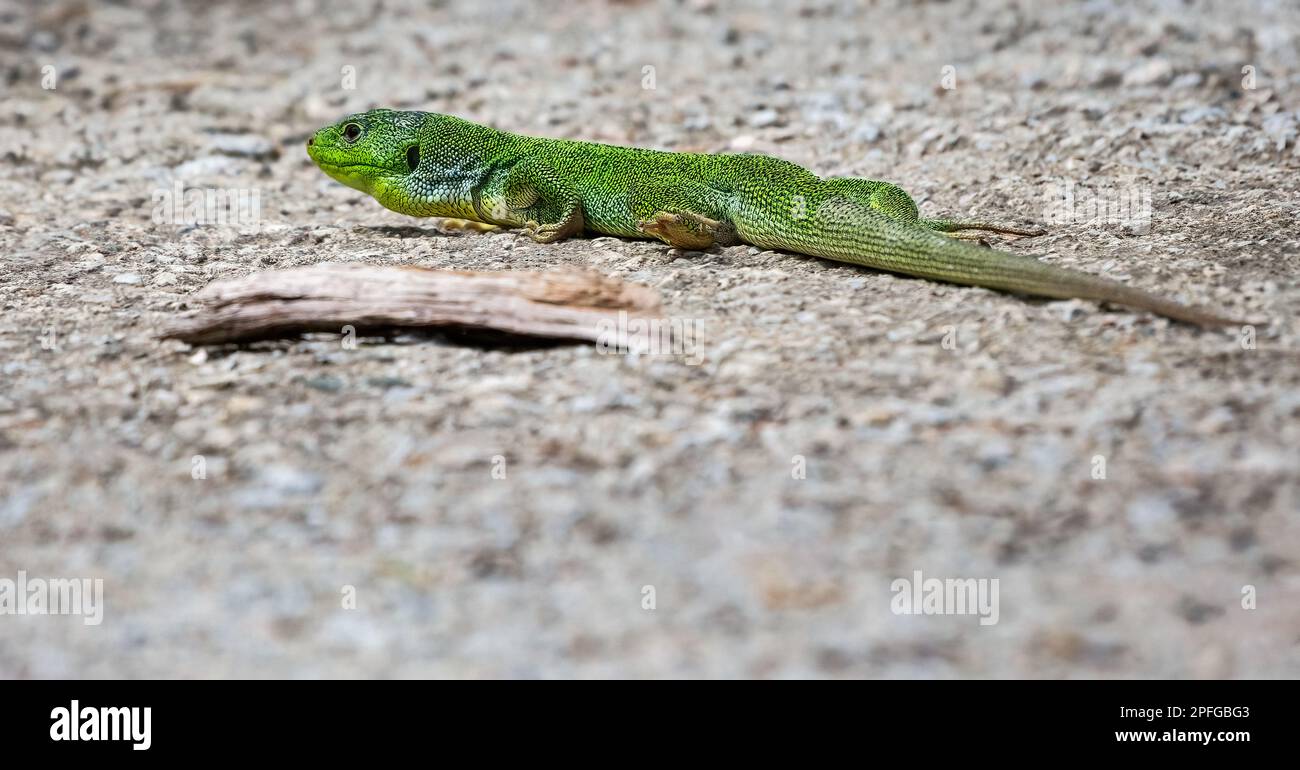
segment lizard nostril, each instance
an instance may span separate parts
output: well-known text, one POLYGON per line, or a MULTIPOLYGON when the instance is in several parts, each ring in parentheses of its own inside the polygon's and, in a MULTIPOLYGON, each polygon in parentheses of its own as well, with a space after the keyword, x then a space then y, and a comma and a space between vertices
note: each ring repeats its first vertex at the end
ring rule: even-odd
POLYGON ((313 145, 314 139, 314 137, 310 137, 307 141, 306 145, 309 147, 313 145))

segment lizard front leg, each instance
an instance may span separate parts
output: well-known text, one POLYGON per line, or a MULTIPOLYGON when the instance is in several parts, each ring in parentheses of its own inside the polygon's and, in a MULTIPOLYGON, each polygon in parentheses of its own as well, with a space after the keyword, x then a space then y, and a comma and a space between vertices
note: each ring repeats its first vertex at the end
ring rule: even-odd
POLYGON ((523 221, 525 233, 539 243, 551 243, 581 233, 585 225, 581 198, 573 187, 549 166, 526 158, 514 165, 507 174, 503 187, 504 201, 512 217, 523 221))

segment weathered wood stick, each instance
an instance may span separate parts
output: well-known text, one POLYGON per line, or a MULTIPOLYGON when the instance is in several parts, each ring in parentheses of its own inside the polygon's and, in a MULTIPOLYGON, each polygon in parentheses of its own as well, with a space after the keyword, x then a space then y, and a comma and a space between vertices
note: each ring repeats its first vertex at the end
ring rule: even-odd
POLYGON ((370 329, 453 327, 488 329, 535 337, 596 341, 620 325, 620 318, 658 318, 661 303, 656 290, 595 272, 578 270, 476 272, 359 264, 326 263, 313 266, 261 272, 237 279, 214 282, 193 295, 200 308, 170 325, 159 335, 193 344, 218 344, 288 336, 309 332, 340 332, 349 324, 359 331, 370 329))

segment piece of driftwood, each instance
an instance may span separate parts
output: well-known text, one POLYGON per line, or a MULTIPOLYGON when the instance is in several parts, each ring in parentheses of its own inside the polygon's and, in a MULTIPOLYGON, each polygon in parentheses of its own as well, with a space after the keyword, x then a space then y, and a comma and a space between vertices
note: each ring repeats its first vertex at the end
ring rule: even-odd
POLYGON ((160 336, 195 344, 221 344, 290 336, 306 332, 343 332, 348 325, 358 332, 404 328, 459 327, 554 339, 604 341, 612 331, 625 327, 627 318, 656 318, 661 310, 656 290, 588 270, 478 272, 360 264, 323 263, 315 266, 258 272, 239 279, 214 282, 193 295, 200 308, 168 326, 160 336))

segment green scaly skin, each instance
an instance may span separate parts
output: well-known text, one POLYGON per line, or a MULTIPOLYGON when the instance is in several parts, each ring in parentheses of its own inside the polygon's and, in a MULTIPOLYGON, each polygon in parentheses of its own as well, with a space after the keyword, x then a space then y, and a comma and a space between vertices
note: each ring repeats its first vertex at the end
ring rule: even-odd
POLYGON ((1035 258, 959 242, 966 230, 987 230, 1023 235, 1038 233, 984 223, 921 219, 912 198, 891 183, 855 178, 822 179, 792 163, 761 155, 677 153, 511 134, 443 114, 378 110, 352 115, 315 133, 306 146, 309 156, 332 178, 375 197, 385 207, 411 216, 456 218, 524 230, 538 242, 551 242, 586 232, 633 238, 657 238, 675 247, 697 249, 740 243, 795 252, 923 278, 1053 298, 1080 298, 1122 304, 1197 325, 1239 324, 1211 311, 1185 305, 1100 277, 1047 264, 1035 258))

